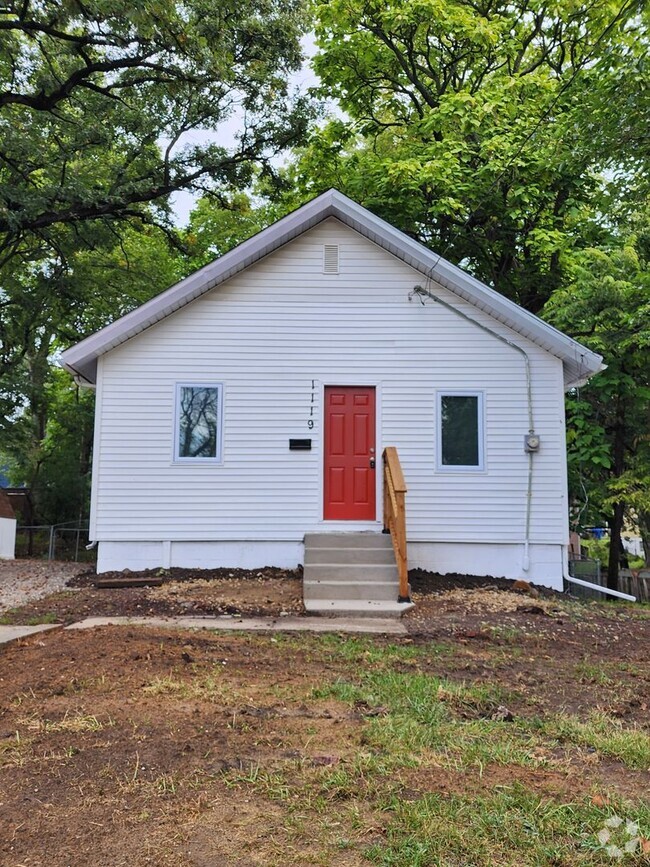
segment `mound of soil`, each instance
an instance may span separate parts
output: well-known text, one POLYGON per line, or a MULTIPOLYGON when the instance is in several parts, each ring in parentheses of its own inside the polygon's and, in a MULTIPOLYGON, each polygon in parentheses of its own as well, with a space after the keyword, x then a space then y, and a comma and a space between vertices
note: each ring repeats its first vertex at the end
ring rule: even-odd
POLYGON ((443 594, 455 589, 485 589, 512 592, 517 592, 534 596, 557 597, 562 597, 565 595, 554 590, 524 581, 518 581, 502 578, 496 578, 489 576, 472 576, 455 573, 450 573, 443 575, 418 569, 409 570, 409 580, 413 592, 425 596, 443 594))
POLYGON ((95 585, 98 577, 93 571, 71 577, 66 590, 22 605, 5 615, 5 622, 21 623, 45 619, 66 624, 91 616, 212 616, 239 614, 249 616, 278 616, 303 614, 301 570, 292 571, 270 568, 255 570, 216 569, 212 570, 180 569, 148 570, 143 572, 101 573, 101 579, 124 577, 163 580, 159 586, 100 588, 95 585))
POLYGON ((184 568, 174 567, 169 569, 152 569, 137 571, 128 570, 104 572, 99 575, 93 570, 86 571, 71 578, 66 585, 70 587, 86 587, 95 586, 98 581, 117 580, 123 578, 149 580, 165 584, 201 581, 207 582, 237 580, 259 580, 268 581, 278 579, 302 579, 302 569, 286 570, 274 567, 265 567, 261 569, 249 570, 224 568, 210 569, 184 568))

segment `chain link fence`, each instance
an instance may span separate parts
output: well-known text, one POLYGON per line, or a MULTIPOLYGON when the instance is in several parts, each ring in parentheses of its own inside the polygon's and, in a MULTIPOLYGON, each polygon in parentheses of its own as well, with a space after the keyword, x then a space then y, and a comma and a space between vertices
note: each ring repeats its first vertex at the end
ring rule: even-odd
MULTIPOLYGON (((598 559, 583 557, 568 560, 569 576, 600 586, 606 586, 606 578, 601 569, 601 561, 598 559)), ((605 597, 597 591, 577 585, 571 584, 569 590, 570 594, 580 598, 601 600, 605 597)))
POLYGON ((29 558, 93 563, 96 559, 96 549, 89 550, 85 549, 89 542, 89 532, 87 524, 77 524, 72 521, 65 524, 22 526, 16 528, 16 543, 15 554, 16 558, 29 558))

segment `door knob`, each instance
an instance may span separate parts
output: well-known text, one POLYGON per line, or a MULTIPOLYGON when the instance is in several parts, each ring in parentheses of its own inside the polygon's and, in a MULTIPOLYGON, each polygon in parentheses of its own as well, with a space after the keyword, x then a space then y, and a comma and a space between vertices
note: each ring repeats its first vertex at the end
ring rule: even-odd
POLYGON ((375 468, 375 459, 376 458, 372 457, 370 459, 370 468, 373 469, 375 468))

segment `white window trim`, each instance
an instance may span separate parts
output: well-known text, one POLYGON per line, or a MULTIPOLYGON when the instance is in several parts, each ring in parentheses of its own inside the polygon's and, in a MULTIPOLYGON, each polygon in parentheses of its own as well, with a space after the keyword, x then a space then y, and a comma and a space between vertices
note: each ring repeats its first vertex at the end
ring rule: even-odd
POLYGON ((173 435, 173 462, 179 464, 202 464, 221 465, 223 461, 223 420, 224 388, 223 383, 215 382, 204 383, 196 382, 177 382, 175 388, 175 405, 173 435), (212 457, 201 457, 179 456, 180 434, 180 400, 182 388, 193 388, 218 389, 218 411, 216 441, 216 455, 212 457))
POLYGON ((486 436, 484 402, 484 392, 476 390, 453 390, 438 390, 436 394, 436 467, 438 472, 447 473, 480 473, 485 472, 485 440, 486 436), (443 397, 477 397, 478 451, 478 465, 447 465, 442 463, 442 421, 441 402, 443 397))

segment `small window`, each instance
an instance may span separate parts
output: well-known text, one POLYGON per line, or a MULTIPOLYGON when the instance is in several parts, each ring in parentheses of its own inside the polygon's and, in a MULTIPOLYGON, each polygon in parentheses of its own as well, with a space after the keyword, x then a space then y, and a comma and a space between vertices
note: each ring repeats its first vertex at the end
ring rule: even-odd
POLYGON ((221 461, 221 451, 222 385, 178 384, 177 389, 175 460, 204 460, 221 461))
POLYGON ((484 461, 483 453, 484 449, 483 398, 482 393, 455 392, 457 393, 438 393, 438 435, 437 462, 439 470, 482 470, 484 461))

